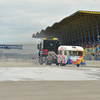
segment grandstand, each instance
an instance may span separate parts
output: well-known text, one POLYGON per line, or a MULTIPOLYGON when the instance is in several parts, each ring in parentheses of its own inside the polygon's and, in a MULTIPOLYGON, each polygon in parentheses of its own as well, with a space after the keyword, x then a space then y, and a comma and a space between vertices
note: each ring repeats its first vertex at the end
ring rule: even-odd
POLYGON ((100 30, 100 12, 92 11, 78 11, 69 16, 63 19, 59 22, 58 23, 54 23, 51 27, 48 26, 44 31, 43 28, 39 34, 37 31, 37 35, 33 34, 33 38, 38 38, 46 36, 51 36, 51 35, 59 38, 59 39, 62 44, 71 45, 79 45, 84 46, 84 42, 86 46, 91 45, 89 46, 96 45, 97 45, 98 38, 100 30))
POLYGON ((96 51, 100 49, 98 46, 100 43, 99 35, 100 29, 100 12, 94 11, 78 11, 69 16, 63 19, 59 22, 54 23, 51 27, 49 26, 44 30, 42 29, 39 34, 39 32, 38 32, 34 34, 33 33, 33 38, 42 38, 48 36, 50 36, 57 37, 60 41, 62 45, 78 45, 83 47, 84 49, 87 48, 86 51, 85 49, 86 53, 93 53, 98 52, 96 51), (91 48, 91 50, 89 49, 88 48, 91 48))

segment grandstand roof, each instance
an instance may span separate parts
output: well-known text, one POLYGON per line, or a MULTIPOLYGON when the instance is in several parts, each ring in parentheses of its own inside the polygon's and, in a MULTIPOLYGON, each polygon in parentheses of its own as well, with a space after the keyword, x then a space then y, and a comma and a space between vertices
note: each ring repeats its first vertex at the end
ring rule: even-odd
POLYGON ((88 19, 91 17, 95 16, 100 17, 100 12, 96 11, 79 11, 81 10, 78 11, 67 17, 66 17, 59 22, 54 23, 51 27, 49 25, 45 30, 41 30, 40 33, 41 34, 45 34, 41 36, 43 36, 49 34, 47 35, 52 34, 58 32, 62 29, 66 29, 67 26, 71 27, 69 26, 74 23, 80 24, 78 23, 79 21, 85 19, 83 20, 88 19))

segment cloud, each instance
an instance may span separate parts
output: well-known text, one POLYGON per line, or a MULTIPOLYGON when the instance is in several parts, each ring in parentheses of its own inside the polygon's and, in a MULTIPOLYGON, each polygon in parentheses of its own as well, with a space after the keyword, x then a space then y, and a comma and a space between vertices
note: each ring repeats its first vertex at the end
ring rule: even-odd
MULTIPOLYGON (((11 41, 9 40, 16 41, 22 41, 26 40, 29 41, 31 40, 31 36, 32 34, 38 32, 36 31, 41 31, 42 29, 46 29, 47 26, 52 26, 55 22, 59 22, 60 21, 64 18, 72 14, 78 10, 83 10, 96 11, 100 11, 100 6, 99 8, 100 2, 99 0, 64 0, 0 0, 0 35, 0 41, 11 41), (22 37, 24 38, 19 38, 22 37)), ((32 39, 35 41, 33 38, 32 39)))

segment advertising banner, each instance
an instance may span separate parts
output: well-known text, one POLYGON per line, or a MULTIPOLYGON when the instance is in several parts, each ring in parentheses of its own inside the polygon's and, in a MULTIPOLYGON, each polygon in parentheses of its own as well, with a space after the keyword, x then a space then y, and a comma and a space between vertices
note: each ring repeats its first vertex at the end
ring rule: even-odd
POLYGON ((85 49, 85 53, 96 53, 99 49, 100 51, 100 46, 95 47, 97 48, 87 48, 85 49))
POLYGON ((22 45, 0 45, 0 49, 22 49, 22 45))

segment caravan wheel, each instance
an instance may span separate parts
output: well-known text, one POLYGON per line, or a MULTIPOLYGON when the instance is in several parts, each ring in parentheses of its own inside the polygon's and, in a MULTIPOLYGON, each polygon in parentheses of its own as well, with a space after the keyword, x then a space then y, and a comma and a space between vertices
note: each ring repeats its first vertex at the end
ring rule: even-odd
POLYGON ((61 66, 65 65, 62 63, 62 60, 60 64, 61 66))
POLYGON ((78 67, 81 65, 77 64, 77 68, 78 67))

